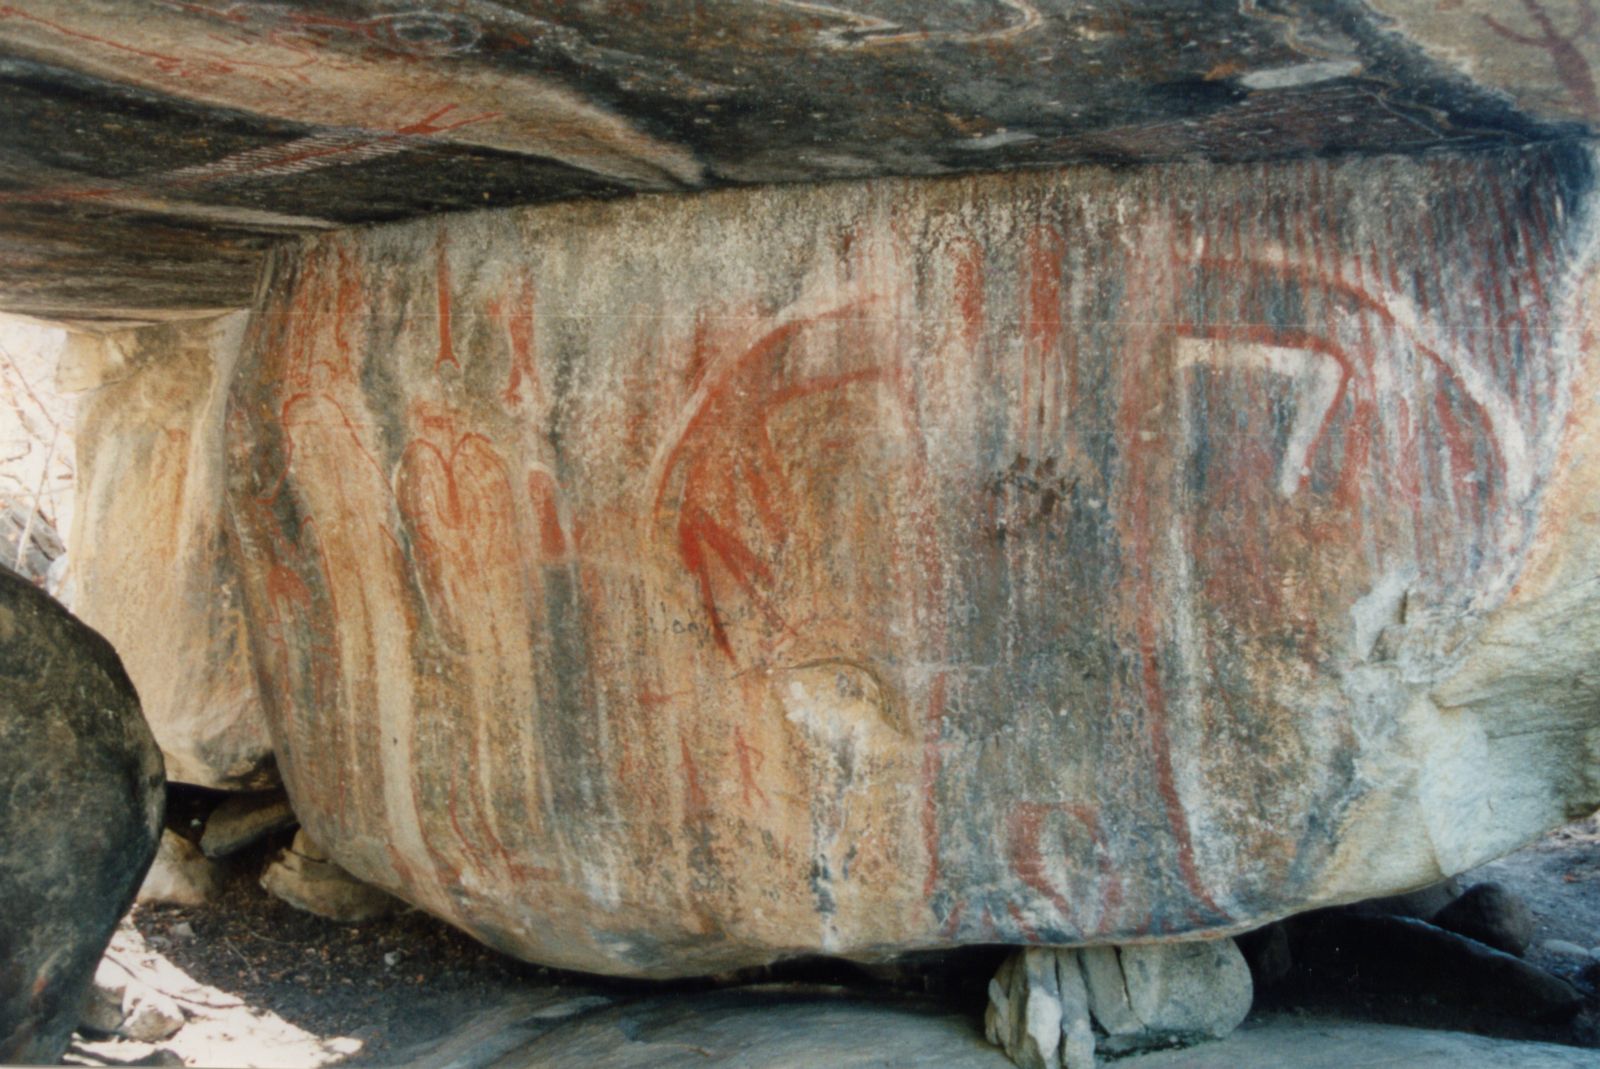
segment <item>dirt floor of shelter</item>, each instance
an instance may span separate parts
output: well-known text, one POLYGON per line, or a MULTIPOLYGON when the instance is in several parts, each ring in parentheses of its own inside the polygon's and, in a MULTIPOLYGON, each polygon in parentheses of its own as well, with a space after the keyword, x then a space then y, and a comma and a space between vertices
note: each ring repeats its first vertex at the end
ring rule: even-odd
MULTIPOLYGON (((231 882, 221 896, 201 907, 139 906, 124 920, 107 954, 115 968, 178 1002, 188 1020, 176 1034, 156 1044, 76 1036, 68 1064, 247 1066, 391 1065, 411 1062, 504 1007, 537 1002, 552 1019, 665 991, 661 985, 619 982, 549 970, 505 957, 425 914, 412 910, 384 920, 348 925, 322 920, 272 898, 256 883, 260 870, 279 843, 273 841, 235 863, 231 882)), ((1527 959, 1573 982, 1587 997, 1588 1004, 1562 1042, 1600 1046, 1600 952, 1592 960, 1545 949, 1549 940, 1600 949, 1600 820, 1591 817, 1461 878, 1463 886, 1492 879, 1524 897, 1538 925, 1527 959)), ((677 986, 687 992, 751 981, 784 980, 851 988, 880 998, 889 987, 912 985, 978 1020, 992 953, 974 952, 947 967, 943 975, 901 970, 864 970, 842 963, 810 963, 677 986)), ((1363 1017, 1361 1006, 1347 1003, 1339 1012, 1363 1017)))

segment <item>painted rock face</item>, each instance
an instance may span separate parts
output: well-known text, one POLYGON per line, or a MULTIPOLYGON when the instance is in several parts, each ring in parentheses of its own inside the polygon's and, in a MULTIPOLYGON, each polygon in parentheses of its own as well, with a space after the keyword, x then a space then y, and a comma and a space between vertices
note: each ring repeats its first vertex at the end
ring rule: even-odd
POLYGON ((69 555, 76 594, 72 611, 111 640, 138 690, 142 710, 162 750, 171 781, 243 791, 273 784, 272 746, 263 716, 223 509, 224 458, 222 409, 247 317, 238 313, 217 319, 164 325, 76 342, 98 350, 76 367, 78 384, 94 387, 77 398, 75 451, 81 522, 75 523, 69 555), (108 348, 128 355, 113 363, 106 355, 108 348))
POLYGON ((1596 720, 1595 633, 1551 623, 1588 614, 1600 596, 1565 579, 1587 568, 1581 466, 1594 387, 1585 357, 1590 157, 1558 150, 1489 157, 1009 176, 650 200, 462 217, 330 237, 278 256, 232 393, 229 499, 280 763, 298 810, 344 866, 518 955, 561 965, 630 974, 687 974, 814 951, 867 955, 962 942, 1126 941, 1243 927, 1308 905, 1408 887, 1503 851, 1598 798, 1587 748, 1596 720))

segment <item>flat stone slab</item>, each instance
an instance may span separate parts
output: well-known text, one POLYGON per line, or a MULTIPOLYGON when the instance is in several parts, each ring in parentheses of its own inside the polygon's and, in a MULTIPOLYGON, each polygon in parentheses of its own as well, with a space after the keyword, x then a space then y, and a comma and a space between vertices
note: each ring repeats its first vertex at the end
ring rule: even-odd
POLYGON ((216 858, 228 856, 258 841, 268 834, 294 826, 297 820, 287 799, 280 791, 229 796, 207 818, 200 844, 201 850, 209 857, 216 858))
POLYGON ((1552 1044, 1510 1041, 1456 1032, 1442 1032, 1360 1022, 1289 1018, 1285 1017, 1247 1026, 1222 1041, 1186 1049, 1156 1052, 1116 1062, 1127 1069, 1378 1069, 1505 1069, 1593 1069, 1600 1064, 1600 1051, 1552 1044))
MULTIPOLYGON (((745 989, 704 995, 655 998, 596 1010, 563 1020, 529 1018, 501 1025, 501 1037, 544 1027, 549 1030, 514 1048, 466 1028, 473 1042, 439 1046, 417 1060, 399 1063, 420 1069, 447 1054, 452 1069, 562 1069, 579 1064, 589 1069, 785 1069, 799 1065, 855 1069, 1015 1069, 999 1050, 985 1042, 971 1019, 901 1002, 864 1002, 831 995, 745 989)), ((1283 1017, 1253 1022, 1223 1040, 1118 1059, 1118 1069, 1442 1069, 1592 1069, 1600 1064, 1600 1051, 1348 1021, 1283 1017)), ((555 1019, 565 1008, 555 1003, 540 1011, 555 1019)))
MULTIPOLYGON (((564 1021, 517 1049, 493 1053, 493 1060, 478 1061, 470 1056, 451 1063, 458 1069, 474 1069, 492 1064, 499 1069, 551 1069, 581 1065, 595 1069, 680 1069, 722 1067, 828 1066, 845 1069, 892 1066, 914 1069, 1016 1069, 999 1049, 988 1044, 972 1023, 959 1015, 893 1002, 875 1004, 827 994, 802 994, 786 989, 743 989, 705 995, 655 998, 596 1011, 564 1021)), ((485 1043, 476 1047, 487 1058, 496 1047, 485 1043)), ((411 1064, 420 1069, 429 1061, 425 1057, 411 1064)))

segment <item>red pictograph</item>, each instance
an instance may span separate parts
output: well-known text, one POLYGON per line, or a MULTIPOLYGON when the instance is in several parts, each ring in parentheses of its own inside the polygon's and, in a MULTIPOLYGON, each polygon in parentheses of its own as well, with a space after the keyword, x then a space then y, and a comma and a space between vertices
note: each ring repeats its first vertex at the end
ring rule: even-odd
POLYGON ((825 324, 845 322, 866 312, 868 304, 855 301, 823 314, 792 319, 771 329, 727 363, 712 362, 685 424, 668 450, 653 504, 659 518, 675 508, 674 538, 680 560, 697 585, 702 608, 716 646, 731 660, 735 657, 719 602, 718 584, 728 582, 755 606, 770 628, 780 633, 790 626, 779 598, 779 559, 797 536, 800 504, 770 426, 783 407, 805 398, 842 391, 855 384, 894 381, 895 373, 889 368, 873 366, 796 380, 784 363, 784 353, 804 334, 825 324), (669 489, 676 487, 676 500, 669 499, 669 489))
POLYGON ((530 471, 527 480, 528 493, 538 533, 539 558, 542 564, 550 565, 570 563, 574 549, 570 521, 565 514, 565 508, 559 486, 551 473, 541 469, 530 471))
POLYGON ((453 343, 452 300, 452 286, 446 239, 442 230, 436 240, 436 317, 438 337, 438 354, 433 367, 436 373, 442 365, 447 363, 459 369, 461 365, 455 355, 453 343))
POLYGON ((1592 118, 1600 116, 1600 94, 1597 89, 1592 66, 1577 42, 1592 38, 1599 16, 1592 0, 1577 0, 1578 22, 1569 32, 1561 32, 1541 0, 1520 0, 1521 6, 1540 31, 1537 35, 1524 33, 1512 29, 1494 15, 1485 14, 1480 16, 1489 28, 1507 41, 1546 51, 1559 78, 1574 102, 1584 114, 1592 118))
POLYGON ((748 808, 752 802, 752 797, 759 799, 763 806, 769 806, 770 802, 758 782, 757 777, 766 762, 766 755, 761 751, 747 742, 740 727, 736 725, 734 729, 734 749, 739 770, 743 804, 748 808))
POLYGON ((510 369, 506 387, 500 398, 508 407, 523 404, 525 388, 536 408, 543 408, 543 390, 536 361, 535 326, 534 310, 537 302, 537 293, 531 274, 522 270, 503 294, 488 301, 485 308, 489 316, 505 333, 510 356, 510 369))
POLYGON ((528 607, 510 470, 486 436, 462 429, 456 413, 419 402, 412 407, 410 422, 416 435, 402 453, 395 477, 395 499, 411 541, 411 560, 437 632, 451 648, 462 679, 452 723, 436 729, 449 751, 449 814, 459 843, 471 863, 487 872, 490 854, 508 868, 513 861, 493 818, 492 770, 512 760, 513 721, 523 719, 535 704, 527 672, 532 655, 525 622, 528 607))
POLYGON ((1102 931, 1114 923, 1123 899, 1123 886, 1104 837, 1096 811, 1092 806, 1063 803, 1019 802, 1010 809, 1005 824, 1008 863, 1013 873, 1027 886, 1051 902, 1069 931, 1086 932, 1102 931), (1093 858, 1095 872, 1081 876, 1075 884, 1062 874, 1085 871, 1084 860, 1093 858))

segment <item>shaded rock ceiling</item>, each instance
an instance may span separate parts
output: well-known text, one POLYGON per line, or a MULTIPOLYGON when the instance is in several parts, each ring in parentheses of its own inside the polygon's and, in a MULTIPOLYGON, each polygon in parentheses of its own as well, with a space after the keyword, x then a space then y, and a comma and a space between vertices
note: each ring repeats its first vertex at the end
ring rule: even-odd
POLYGON ((1088 0, 837 0, 510 0, 286 2, 247 0, 20 0, 0 4, 0 309, 69 320, 156 318, 240 306, 250 299, 262 250, 295 233, 451 211, 587 197, 892 175, 931 175, 1088 162, 1126 164, 1179 160, 1253 161, 1330 154, 1477 150, 1587 135, 1600 112, 1591 62, 1600 58, 1596 0, 1237 0, 1231 3, 1088 0))

